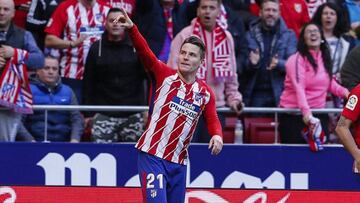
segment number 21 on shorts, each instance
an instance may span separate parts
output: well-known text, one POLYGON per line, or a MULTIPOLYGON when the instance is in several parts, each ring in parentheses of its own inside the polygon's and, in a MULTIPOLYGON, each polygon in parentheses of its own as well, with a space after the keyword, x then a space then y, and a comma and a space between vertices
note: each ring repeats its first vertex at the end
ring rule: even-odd
POLYGON ((147 181, 146 188, 149 189, 155 188, 155 185, 158 185, 158 189, 163 189, 163 174, 160 174, 156 175, 152 173, 149 173, 146 178, 147 181))

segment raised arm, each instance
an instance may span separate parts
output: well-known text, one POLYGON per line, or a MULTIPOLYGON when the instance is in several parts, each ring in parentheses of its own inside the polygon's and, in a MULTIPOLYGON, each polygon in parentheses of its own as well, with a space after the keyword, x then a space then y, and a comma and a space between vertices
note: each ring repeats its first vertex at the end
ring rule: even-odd
POLYGON ((129 35, 137 52, 139 57, 143 64, 145 68, 151 70, 152 72, 154 68, 161 67, 161 66, 156 65, 161 62, 158 60, 156 56, 151 50, 146 41, 139 31, 137 27, 132 21, 127 14, 122 8, 122 15, 120 15, 116 18, 114 22, 116 22, 120 24, 120 26, 125 28, 129 30, 129 35))

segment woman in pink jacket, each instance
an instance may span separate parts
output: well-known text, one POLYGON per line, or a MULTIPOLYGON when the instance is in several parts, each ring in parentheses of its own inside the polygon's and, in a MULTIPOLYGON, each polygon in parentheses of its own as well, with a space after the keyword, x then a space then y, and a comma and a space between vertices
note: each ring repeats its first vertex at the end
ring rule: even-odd
POLYGON ((289 57, 286 63, 286 75, 284 83, 284 90, 280 99, 280 107, 287 108, 299 108, 302 114, 281 114, 279 119, 280 123, 279 128, 282 143, 306 143, 305 139, 302 137, 301 132, 304 127, 309 126, 315 122, 320 123, 327 136, 327 123, 328 119, 327 114, 313 114, 310 109, 317 108, 325 108, 326 94, 330 92, 337 96, 346 98, 349 93, 347 89, 339 85, 332 76, 332 62, 328 45, 325 40, 322 32, 318 25, 313 23, 309 23, 304 25, 300 35, 297 47, 297 52, 293 55, 289 57))

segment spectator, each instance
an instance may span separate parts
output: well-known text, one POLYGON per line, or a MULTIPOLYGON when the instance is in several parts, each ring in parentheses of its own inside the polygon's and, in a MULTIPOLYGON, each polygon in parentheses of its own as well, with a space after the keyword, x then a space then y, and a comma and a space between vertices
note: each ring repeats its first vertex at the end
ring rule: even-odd
MULTIPOLYGON (((298 38, 300 31, 300 30, 305 23, 309 22, 310 19, 308 9, 305 0, 277 0, 279 1, 280 9, 280 13, 286 24, 288 28, 293 30, 298 38)), ((250 4, 250 9, 254 15, 258 15, 259 11, 259 5, 261 4, 262 0, 255 0, 258 2, 252 2, 251 6, 250 4)))
POLYGON ((149 45, 152 50, 161 61, 166 62, 169 57, 171 41, 187 24, 186 17, 186 2, 180 5, 177 0, 138 0, 136 4, 137 6, 136 15, 135 19, 139 27, 140 32, 143 34, 149 45))
POLYGON ((60 49, 62 55, 60 63, 62 80, 63 83, 69 85, 74 91, 80 104, 81 104, 82 92, 81 94, 82 86, 82 82, 85 65, 85 60, 91 44, 100 39, 103 32, 106 15, 109 9, 110 8, 96 0, 68 0, 63 2, 57 7, 49 21, 45 31, 47 35, 45 39, 45 47, 60 49))
POLYGON ((32 33, 37 43, 41 50, 44 50, 44 46, 45 34, 44 30, 46 25, 48 22, 52 14, 57 7, 63 0, 52 0, 46 1, 36 0, 32 0, 30 6, 29 12, 27 14, 26 25, 26 29, 32 33))
MULTIPOLYGON (((15 110, 26 109, 27 113, 28 113, 32 110, 27 108, 31 107, 31 92, 29 92, 27 80, 26 69, 23 65, 25 64, 28 68, 32 69, 44 66, 44 61, 43 54, 37 46, 30 32, 24 30, 14 25, 12 21, 14 16, 15 9, 13 0, 0 0, 0 45, 1 43, 0 52, 0 75, 4 76, 8 76, 13 73, 13 68, 9 68, 12 64, 19 72, 15 78, 16 79, 23 83, 20 87, 20 83, 14 84, 1 83, 0 88, 5 88, 0 90, 0 94, 3 99, 10 94, 5 95, 2 93, 8 90, 9 85, 16 88, 16 91, 12 91, 20 94, 13 95, 15 98, 10 98, 6 101, 1 99, 1 106, 13 107, 15 110)), ((21 115, 19 112, 15 112, 8 110, 0 110, 0 141, 14 141, 15 139, 17 126, 19 126, 21 115)))
POLYGON ((310 18, 314 18, 313 17, 315 13, 321 5, 327 2, 327 0, 309 0, 305 1, 307 2, 308 9, 310 18))
POLYGON ((360 83, 360 69, 359 71, 360 65, 360 46, 356 46, 348 55, 341 69, 340 76, 341 74, 341 81, 344 86, 350 90, 352 90, 356 85, 360 83))
MULTIPOLYGON (((168 63, 169 67, 177 67, 178 58, 181 45, 185 39, 191 35, 195 35, 200 37, 206 45, 207 51, 205 61, 201 66, 197 72, 197 78, 200 79, 205 80, 209 86, 213 89, 216 95, 216 107, 222 107, 227 105, 238 114, 239 114, 242 108, 242 97, 238 90, 238 85, 236 69, 236 63, 233 38, 229 32, 218 24, 216 20, 218 15, 219 15, 221 2, 220 0, 201 0, 197 12, 198 17, 193 20, 191 25, 183 29, 173 40, 171 47, 170 57, 168 63)), ((208 142, 209 136, 207 132, 202 118, 200 118, 199 125, 197 130, 194 135, 193 142, 208 142)), ((225 119, 223 115, 219 115, 220 119, 223 123, 225 119)))
POLYGON ((346 98, 349 93, 347 89, 339 85, 332 76, 332 63, 329 49, 322 32, 319 26, 313 23, 310 23, 305 25, 301 32, 297 48, 298 52, 291 56, 286 63, 286 75, 284 89, 280 99, 280 107, 287 108, 300 108, 302 115, 286 114, 281 114, 279 119, 280 123, 279 128, 282 143, 305 143, 305 139, 302 137, 301 130, 307 125, 310 129, 314 124, 319 125, 320 121, 326 136, 328 135, 327 126, 327 114, 313 114, 311 111, 312 108, 325 108, 326 96, 328 91, 340 97, 346 98))
MULTIPOLYGON (((355 45, 355 40, 349 35, 344 34, 349 31, 349 26, 346 19, 343 15, 343 13, 339 7, 334 3, 325 3, 319 7, 314 16, 312 21, 321 26, 323 32, 326 40, 329 45, 332 62, 333 65, 332 70, 333 77, 335 77, 338 82, 341 83, 340 78, 340 70, 344 62, 346 57, 349 52, 355 45)), ((329 126, 330 140, 328 141, 334 142, 337 138, 337 136, 333 136, 335 132, 336 123, 338 119, 338 114, 331 113, 329 116, 329 126)), ((331 94, 328 94, 327 99, 326 107, 331 108, 343 108, 343 100, 331 94)))
MULTIPOLYGON (((25 137, 29 140, 43 141, 64 142, 70 141, 73 142, 79 142, 83 132, 84 126, 84 122, 82 116, 78 110, 68 111, 48 111, 47 122, 45 125, 45 112, 38 110, 32 115, 24 116, 23 121, 25 128, 24 132, 19 132, 20 136, 25 137), (46 125, 48 129, 44 129, 46 125), (44 137, 46 133, 47 137, 44 137)), ((36 70, 36 77, 31 78, 30 85, 33 96, 34 104, 39 105, 78 105, 75 94, 74 93, 69 86, 62 84, 59 74, 59 63, 57 59, 49 56, 45 58, 45 65, 43 68, 36 70)))
POLYGON ((283 90, 285 75, 285 62, 289 56, 296 52, 296 37, 293 31, 288 29, 283 21, 280 17, 279 8, 279 4, 277 0, 264 0, 261 5, 260 18, 252 23, 249 30, 246 35, 248 47, 248 65, 241 76, 240 85, 246 106, 257 107, 274 107, 278 106, 281 94, 283 90))
MULTIPOLYGON (((234 42, 235 53, 237 68, 237 74, 241 74, 244 68, 246 59, 246 49, 247 47, 245 35, 245 28, 244 23, 241 16, 230 7, 240 4, 234 0, 227 0, 225 1, 221 1, 222 3, 220 7, 220 13, 217 17, 217 22, 221 24, 221 26, 227 29, 231 34, 233 38, 234 42)), ((187 9, 187 14, 189 19, 189 16, 191 20, 196 17, 197 13, 197 9, 199 5, 200 0, 195 0, 188 4, 187 9)), ((243 13, 243 11, 240 12, 243 13)))
MULTIPOLYGON (((115 18, 121 14, 121 10, 117 8, 111 8, 107 17, 105 26, 106 30, 101 39, 93 44, 90 48, 85 66, 84 81, 84 104, 89 105, 145 105, 145 93, 144 86, 145 74, 144 69, 124 29, 118 24, 114 22, 115 18)), ((141 113, 122 112, 102 112, 97 114, 92 119, 93 113, 87 113, 88 120, 94 119, 92 130, 92 139, 96 142, 136 142, 143 132, 144 124, 143 118, 141 113)))
POLYGON ((349 14, 349 18, 351 27, 351 29, 355 30, 356 28, 360 26, 360 0, 345 0, 344 4, 345 4, 346 7, 349 14))
POLYGON ((360 37, 359 39, 360 33, 360 0, 345 0, 344 4, 346 9, 347 9, 349 19, 351 27, 351 30, 356 38, 356 44, 359 45, 360 43, 360 37))
POLYGON ((340 8, 336 4, 332 3, 325 3, 319 7, 314 16, 312 20, 315 23, 319 25, 324 33, 325 38, 330 48, 331 57, 333 64, 332 73, 336 75, 337 80, 341 79, 339 76, 340 69, 344 62, 346 57, 349 52, 355 45, 354 39, 350 36, 345 34, 349 31, 349 27, 346 19, 344 18, 340 8))

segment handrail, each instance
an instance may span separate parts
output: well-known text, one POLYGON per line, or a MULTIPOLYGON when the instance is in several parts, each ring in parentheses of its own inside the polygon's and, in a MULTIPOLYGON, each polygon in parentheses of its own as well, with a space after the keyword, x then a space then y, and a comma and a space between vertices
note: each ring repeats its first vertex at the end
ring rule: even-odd
MULTIPOLYGON (((148 111, 148 106, 113 106, 93 105, 33 105, 33 110, 56 110, 71 111, 75 110, 86 111, 119 111, 133 112, 148 111)), ((242 113, 300 113, 300 109, 273 108, 267 107, 245 107, 242 113)), ((339 113, 343 110, 339 108, 323 108, 319 109, 310 109, 314 113, 339 113)), ((234 112, 227 107, 221 107, 216 110, 222 113, 230 113, 234 112)), ((0 108, 2 110, 7 108, 0 108)))
MULTIPOLYGON (((91 105, 33 105, 33 110, 45 110, 45 120, 47 120, 47 115, 48 111, 71 111, 75 110, 84 111, 110 111, 133 112, 137 112, 146 111, 150 108, 147 106, 113 106, 91 105)), ((274 114, 275 126, 274 130, 275 132, 275 139, 274 143, 277 144, 279 143, 279 137, 277 127, 278 129, 278 113, 292 113, 299 114, 302 112, 298 109, 275 108, 265 107, 246 107, 242 110, 244 114, 249 113, 269 113, 274 114)), ((322 108, 320 109, 310 109, 314 113, 318 113, 322 114, 329 113, 341 113, 343 109, 337 108, 322 108)), ((234 113, 231 109, 227 107, 221 107, 217 108, 217 112, 224 113, 234 113)), ((45 129, 44 142, 47 142, 47 122, 45 122, 45 129)), ((1 107, 0 110, 6 110, 7 108, 1 107)))

